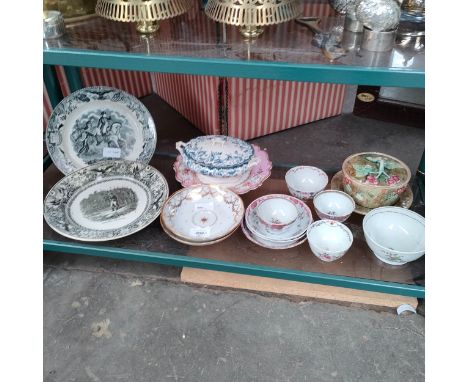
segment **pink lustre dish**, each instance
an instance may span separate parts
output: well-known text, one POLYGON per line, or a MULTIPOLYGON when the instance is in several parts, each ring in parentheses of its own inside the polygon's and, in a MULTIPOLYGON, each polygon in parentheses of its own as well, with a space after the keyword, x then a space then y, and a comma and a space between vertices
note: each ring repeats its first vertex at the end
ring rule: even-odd
MULTIPOLYGON (((249 177, 245 180, 238 184, 226 187, 237 194, 244 194, 261 186, 266 179, 271 175, 272 163, 269 159, 267 151, 261 149, 257 145, 253 145, 254 149, 254 156, 260 159, 259 163, 251 168, 249 177)), ((194 185, 203 184, 198 177, 196 173, 184 165, 182 156, 178 155, 173 167, 174 168, 176 180, 184 187, 189 187, 194 185)))

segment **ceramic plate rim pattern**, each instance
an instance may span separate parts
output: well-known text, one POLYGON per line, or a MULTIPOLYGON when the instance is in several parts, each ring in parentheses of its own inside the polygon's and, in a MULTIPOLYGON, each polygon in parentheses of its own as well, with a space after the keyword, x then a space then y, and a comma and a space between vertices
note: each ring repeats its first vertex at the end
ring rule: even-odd
MULTIPOLYGON (((401 195, 397 202, 392 206, 401 208, 408 209, 412 206, 414 196, 411 187, 407 187, 405 191, 401 195), (406 199, 410 202, 402 202, 403 199, 406 199)), ((343 191, 342 179, 343 175, 342 169, 332 177, 330 184, 331 190, 336 190, 343 191)), ((365 215, 376 208, 371 209, 361 206, 356 203, 354 212, 361 215, 365 215)), ((381 206, 375 208, 385 207, 393 207, 391 206, 381 206)))
POLYGON ((222 135, 204 135, 193 138, 186 143, 184 143, 183 151, 187 157, 195 163, 201 166, 220 170, 225 169, 230 169, 239 167, 248 163, 254 156, 254 150, 251 144, 239 138, 222 135), (206 163, 205 161, 201 161, 193 156, 193 151, 198 152, 199 150, 195 147, 191 148, 186 146, 193 145, 197 145, 198 141, 209 141, 215 139, 221 139, 225 141, 230 141, 230 143, 237 145, 240 147, 245 146, 243 149, 247 154, 247 157, 243 159, 238 163, 222 166, 218 166, 214 163, 206 163), (187 153, 187 147, 189 150, 187 153))
POLYGON ((293 248, 302 244, 306 241, 307 241, 307 235, 305 235, 301 240, 300 236, 297 241, 291 244, 289 244, 283 247, 280 247, 268 246, 264 244, 257 241, 252 235, 252 234, 246 225, 244 220, 243 219, 241 226, 241 228, 244 234, 247 238, 249 240, 255 244, 256 244, 264 248, 266 248, 276 250, 284 250, 288 249, 293 248))
POLYGON ((244 204, 242 198, 231 190, 217 186, 207 185, 194 185, 194 186, 183 188, 175 192, 167 199, 162 208, 161 213, 161 220, 167 229, 174 235, 180 238, 189 242, 196 242, 200 243, 204 242, 213 241, 226 236, 230 234, 238 228, 243 219, 244 214, 245 210, 244 204), (220 236, 216 236, 210 239, 206 239, 194 240, 194 238, 185 236, 181 234, 176 232, 172 229, 170 227, 165 220, 165 211, 169 206, 170 202, 178 195, 183 192, 189 192, 198 188, 208 188, 220 192, 220 191, 228 193, 235 197, 239 203, 241 210, 239 221, 230 227, 229 231, 225 232, 220 236))
MULTIPOLYGON (((278 197, 287 199, 291 201, 292 198, 293 204, 298 204, 303 208, 303 213, 307 215, 309 221, 305 228, 299 232, 282 240, 291 240, 302 235, 306 231, 308 226, 313 223, 313 216, 311 211, 307 204, 301 200, 292 196, 284 194, 267 194, 255 199, 255 200, 250 203, 245 212, 245 219, 247 228, 254 234, 265 240, 280 242, 283 241, 280 239, 275 239, 258 232, 250 227, 251 216, 255 213, 256 208, 259 204, 265 200, 278 197), (254 208, 254 203, 256 205, 254 208)), ((286 230, 282 232, 288 232, 286 230)))
POLYGON ((162 219, 160 219, 160 223, 163 230, 170 238, 181 243, 186 245, 197 246, 206 246, 214 244, 216 244, 223 241, 233 235, 236 231, 236 229, 231 232, 227 235, 218 239, 211 241, 199 242, 189 241, 179 237, 167 228, 164 224, 162 219))
MULTIPOLYGON (((225 187, 240 195, 259 188, 271 175, 272 167, 272 163, 269 159, 266 148, 262 150, 259 146, 253 144, 255 154, 253 154, 261 159, 260 163, 250 169, 251 172, 249 177, 246 181, 236 185, 225 187), (257 182, 253 184, 252 180, 256 180, 257 182), (269 170, 263 169, 264 165, 269 170)), ((184 165, 182 156, 178 155, 173 167, 176 179, 184 188, 196 185, 204 185, 197 176, 196 172, 193 171, 184 165), (186 179, 184 180, 181 176, 181 171, 189 171, 191 178, 190 180, 186 179), (181 170, 181 166, 184 166, 185 170, 181 170)))
MULTIPOLYGON (((96 97, 104 97, 103 100, 123 104, 129 113, 133 112, 134 116, 138 121, 142 136, 144 141, 139 154, 137 161, 147 164, 149 163, 155 151, 157 140, 157 134, 154 121, 149 111, 142 102, 132 95, 122 90, 116 88, 105 86, 92 86, 80 89, 72 93, 66 97, 54 108, 47 124, 45 135, 47 149, 52 160, 56 166, 63 174, 67 175, 79 169, 98 162, 113 159, 104 157, 92 162, 84 163, 81 167, 77 167, 77 163, 69 158, 69 150, 64 150, 62 147, 64 140, 63 133, 59 130, 66 123, 68 115, 81 106, 97 101, 96 97), (95 98, 91 99, 87 96, 91 93, 95 98)), ((125 161, 126 158, 119 158, 125 161)))
MULTIPOLYGON (((155 220, 160 215, 163 205, 169 194, 169 189, 167 181, 160 171, 149 165, 140 162, 121 160, 105 160, 77 170, 61 179, 51 188, 44 199, 43 212, 44 218, 48 225, 56 232, 65 237, 79 241, 98 242, 113 240, 128 236, 137 232, 145 228, 155 220), (124 227, 110 230, 97 231, 89 229, 82 229, 81 232, 97 232, 102 234, 97 237, 89 238, 77 235, 71 234, 62 227, 58 227, 54 223, 55 218, 50 213, 54 213, 63 221, 62 225, 69 225, 70 219, 67 218, 65 210, 68 202, 75 194, 87 184, 94 182, 98 182, 108 176, 115 176, 119 175, 128 177, 136 181, 135 172, 140 176, 143 171, 147 173, 148 180, 137 179, 151 191, 151 195, 157 203, 154 214, 147 217, 142 225, 137 225, 131 228, 133 222, 124 227), (71 182, 76 182, 75 187, 71 192, 67 193, 66 198, 54 197, 54 193, 61 190, 61 188, 66 186, 71 182), (158 179, 153 179, 155 175, 158 179), (159 192, 162 193, 158 198, 159 192), (118 231, 124 231, 119 234, 118 231), (63 211, 56 211, 59 209, 63 211)), ((145 213, 151 212, 151 207, 142 213, 138 220, 138 222, 145 213)))

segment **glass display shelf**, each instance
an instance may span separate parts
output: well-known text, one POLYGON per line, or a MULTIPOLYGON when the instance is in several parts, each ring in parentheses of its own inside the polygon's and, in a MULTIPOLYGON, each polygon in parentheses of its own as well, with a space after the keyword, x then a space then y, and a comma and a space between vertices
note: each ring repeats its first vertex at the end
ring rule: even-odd
MULTIPOLYGON (((271 250, 258 246, 247 239, 240 228, 230 237, 220 243, 209 246, 197 247, 182 244, 172 239, 163 232, 158 219, 140 232, 121 239, 100 243, 92 243, 80 242, 66 238, 55 232, 44 222, 44 251, 97 256, 207 269, 321 284, 417 297, 424 297, 424 257, 402 266, 391 266, 381 262, 372 254, 365 241, 362 228, 362 216, 353 214, 346 223, 353 233, 354 239, 352 247, 343 258, 331 263, 325 263, 314 256, 306 242, 295 248, 284 250, 271 250)), ((261 187, 242 196, 246 207, 252 200, 262 195, 272 193, 288 193, 284 178, 287 168, 274 167, 271 176, 261 187)), ((173 168, 174 156, 155 155, 150 163, 163 173, 168 182, 171 194, 182 187, 175 179, 173 168)), ((64 175, 52 164, 44 173, 44 197, 53 185, 64 175)), ((307 202, 314 214, 314 219, 318 219, 311 203, 307 202)))
MULTIPOLYGON (((208 18, 200 7, 194 6, 189 12, 178 17, 160 22, 160 30, 152 35, 142 35, 136 32, 135 23, 113 22, 97 16, 79 22, 67 23, 65 37, 52 40, 44 40, 44 64, 175 73, 299 81, 407 87, 424 87, 424 50, 407 43, 397 46, 390 52, 371 52, 355 48, 362 35, 346 32, 343 36, 343 46, 350 49, 345 56, 331 62, 326 58, 320 49, 312 44, 313 33, 308 28, 293 21, 266 27, 264 32, 257 40, 249 41, 244 40, 237 27, 216 23, 208 18)), ((320 26, 325 32, 344 24, 344 17, 322 17, 320 26)))

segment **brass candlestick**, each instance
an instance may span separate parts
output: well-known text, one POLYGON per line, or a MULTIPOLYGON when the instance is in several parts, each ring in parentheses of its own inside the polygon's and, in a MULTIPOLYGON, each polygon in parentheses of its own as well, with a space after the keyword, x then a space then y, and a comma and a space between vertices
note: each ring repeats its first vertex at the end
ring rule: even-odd
POLYGON ((209 0, 204 10, 208 17, 218 22, 239 26, 241 34, 245 37, 250 39, 257 38, 264 30, 264 26, 282 23, 300 16, 300 9, 297 0, 209 0))
POLYGON ((108 19, 125 22, 137 22, 137 28, 138 32, 145 34, 156 32, 159 28, 157 21, 174 17, 184 13, 192 6, 193 0, 98 0, 96 7, 96 14, 108 19))

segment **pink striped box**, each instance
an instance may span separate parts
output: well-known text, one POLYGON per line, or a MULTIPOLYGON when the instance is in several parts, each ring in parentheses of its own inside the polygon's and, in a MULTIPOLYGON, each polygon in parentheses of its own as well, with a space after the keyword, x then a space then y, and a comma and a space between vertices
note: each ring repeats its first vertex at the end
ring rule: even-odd
POLYGON ((173 107, 193 124, 206 134, 222 134, 245 139, 250 139, 280 131, 292 127, 340 114, 342 110, 346 85, 265 80, 170 74, 159 74, 155 76, 156 84, 156 92, 173 107))
MULTIPOLYGON (((345 90, 345 85, 233 78, 155 73, 155 92, 193 124, 206 134, 222 134, 245 139, 250 139, 269 134, 321 119, 337 115, 342 112, 345 90)), ((310 16, 334 16, 335 13, 326 0, 302 1, 303 14, 310 16)), ((272 42, 276 46, 287 46, 288 35, 295 26, 292 22, 285 26, 286 33, 277 33, 272 42)), ((190 11, 182 17, 190 18, 191 22, 200 24, 200 31, 207 22, 194 11, 190 11)), ((237 28, 228 28, 226 32, 232 42, 240 37, 237 28)), ((207 41, 211 41, 214 28, 207 28, 204 33, 207 41)), ((307 33, 300 35, 310 43, 312 35, 307 33)))

